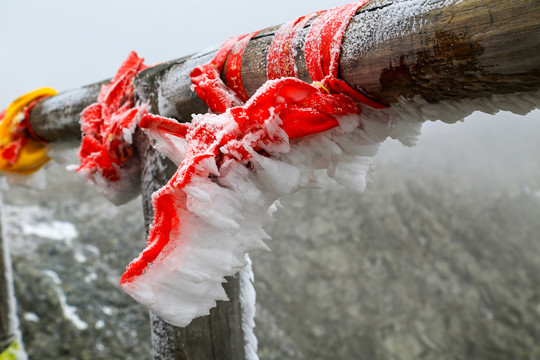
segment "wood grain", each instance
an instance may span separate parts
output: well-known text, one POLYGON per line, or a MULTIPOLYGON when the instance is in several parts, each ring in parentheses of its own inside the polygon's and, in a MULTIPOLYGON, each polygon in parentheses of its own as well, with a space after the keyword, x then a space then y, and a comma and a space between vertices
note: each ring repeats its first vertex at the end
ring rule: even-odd
POLYGON ((37 135, 43 139, 50 142, 57 141, 68 141, 76 139, 80 139, 81 135, 80 123, 79 122, 82 110, 96 101, 101 87, 104 84, 109 81, 102 81, 100 82, 64 92, 41 101, 31 110, 30 117, 30 125, 37 135))

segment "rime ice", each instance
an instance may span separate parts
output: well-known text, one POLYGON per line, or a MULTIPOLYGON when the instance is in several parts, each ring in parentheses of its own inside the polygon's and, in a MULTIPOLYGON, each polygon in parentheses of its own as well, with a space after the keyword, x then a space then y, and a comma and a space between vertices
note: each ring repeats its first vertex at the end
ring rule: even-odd
POLYGON ((143 63, 144 59, 138 57, 135 52, 131 52, 120 68, 110 84, 102 86, 97 102, 84 109, 81 115, 81 126, 83 137, 79 152, 81 164, 77 171, 88 181, 94 183, 101 192, 112 202, 118 205, 122 204, 130 200, 138 194, 139 180, 139 163, 133 156, 132 137, 140 117, 147 109, 143 106, 136 107, 131 97, 132 83, 136 75, 146 67, 143 63))
MULTIPOLYGON (((241 104, 220 81, 219 74, 211 65, 207 73, 197 71, 195 89, 201 98, 211 99, 207 103, 217 114, 196 115, 190 124, 178 124, 175 120, 147 114, 139 125, 153 141, 154 146, 180 167, 168 184, 153 195, 155 217, 146 249, 129 266, 121 281, 123 289, 169 323, 186 327, 196 316, 206 315, 218 300, 227 300, 221 284, 225 277, 235 274, 246 265, 245 254, 255 250, 267 249, 264 240, 269 240, 263 226, 270 222, 279 197, 317 184, 315 171, 325 169, 329 177, 358 192, 365 189, 372 160, 381 142, 389 137, 397 139, 406 145, 413 145, 420 130, 421 122, 426 119, 456 121, 478 107, 507 106, 510 102, 499 103, 482 100, 471 104, 444 102, 434 105, 419 99, 401 101, 386 109, 372 110, 351 99, 363 99, 360 93, 348 91, 345 83, 332 76, 324 78, 335 92, 326 94, 316 87, 293 78, 284 78, 267 81, 246 104, 241 104), (209 86, 209 94, 198 90, 198 86, 209 86)), ((323 58, 332 58, 336 66, 339 53, 333 47, 323 58)), ((533 105, 524 94, 517 108, 533 105)), ((287 41, 295 42, 293 33, 287 41)), ((160 110, 169 107, 160 103, 160 110)))
POLYGON ((182 155, 186 154, 177 172, 167 185, 153 195, 156 219, 152 228, 147 248, 129 267, 122 280, 123 289, 168 322, 178 326, 186 326, 195 317, 208 314, 216 301, 227 299, 221 284, 226 276, 233 275, 246 265, 244 254, 256 250, 267 249, 264 240, 270 239, 262 227, 273 220, 269 210, 279 197, 316 184, 315 170, 328 169, 329 175, 338 181, 357 190, 364 190, 371 159, 380 143, 388 134, 391 128, 388 122, 374 120, 362 122, 360 116, 354 113, 336 117, 338 125, 331 130, 290 140, 283 130, 276 108, 269 108, 268 117, 259 122, 258 131, 241 133, 238 124, 229 111, 221 115, 208 114, 196 116, 191 124, 179 124, 172 120, 148 116, 140 124, 159 149, 177 163, 182 155), (276 136, 269 141, 269 133, 276 136))

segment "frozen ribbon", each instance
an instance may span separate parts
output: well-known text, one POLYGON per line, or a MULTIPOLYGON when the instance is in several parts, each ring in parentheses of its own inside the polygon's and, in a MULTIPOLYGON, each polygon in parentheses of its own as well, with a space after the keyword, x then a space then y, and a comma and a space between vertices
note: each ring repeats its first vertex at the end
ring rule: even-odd
MULTIPOLYGON (((243 95, 229 86, 230 82, 221 80, 220 73, 240 64, 241 54, 253 33, 227 40, 210 63, 195 68, 191 74, 194 89, 214 113, 194 115, 191 123, 180 124, 175 120, 149 114, 144 115, 138 126, 149 136, 154 147, 170 158, 179 168, 166 185, 153 194, 154 221, 150 229, 146 249, 128 265, 121 279, 121 286, 128 293, 171 324, 184 327, 196 317, 207 314, 218 300, 228 300, 221 284, 226 276, 232 275, 246 265, 245 254, 254 250, 267 248, 263 241, 269 238, 262 226, 270 221, 274 200, 314 183, 316 169, 325 169, 337 180, 346 178, 347 185, 361 190, 365 185, 365 175, 370 164, 363 152, 372 152, 378 143, 365 136, 360 118, 361 104, 347 93, 331 92, 293 77, 282 77, 267 81, 244 104, 243 95), (356 141, 364 146, 359 151, 356 141)), ((287 43, 293 41, 298 28, 314 17, 308 16, 290 25, 292 35, 284 31, 282 37, 287 43)), ((274 74, 292 75, 292 68, 276 69, 279 59, 272 62, 274 74)), ((275 45, 274 53, 288 52, 287 45, 275 45)))
POLYGON ((318 12, 302 16, 281 26, 276 33, 269 48, 267 58, 267 78, 270 80, 285 77, 298 77, 298 70, 295 64, 296 50, 296 45, 299 40, 300 34, 306 24, 322 12, 318 12))
POLYGON ((47 150, 43 140, 38 137, 32 130, 29 123, 29 113, 31 109, 36 103, 45 98, 57 94, 56 90, 49 88, 41 88, 21 96, 11 103, 7 109, 0 113, 0 171, 17 173, 27 175, 36 171, 49 161, 47 154, 47 150))
POLYGON ((225 81, 227 85, 240 99, 243 102, 247 101, 249 98, 245 90, 241 76, 241 65, 244 52, 250 40, 260 32, 256 31, 249 34, 245 35, 234 44, 229 52, 227 62, 227 70, 225 76, 225 81))
POLYGON ((135 52, 131 52, 109 84, 103 85, 97 98, 97 102, 84 109, 81 115, 81 128, 83 136, 80 148, 78 153, 81 163, 77 170, 84 178, 93 183, 115 204, 121 204, 131 199, 136 192, 139 181, 137 174, 138 168, 133 153, 132 136, 141 117, 146 111, 145 106, 136 106, 131 96, 133 89, 133 80, 138 73, 147 67, 143 63, 144 59, 138 57, 135 52))
POLYGON ((360 8, 366 4, 370 0, 363 0, 358 2, 335 8, 324 12, 313 21, 306 39, 304 49, 307 67, 312 81, 318 83, 327 91, 334 93, 338 93, 345 94, 356 100, 373 108, 379 109, 389 107, 386 105, 378 102, 372 99, 365 94, 353 88, 344 81, 338 78, 339 61, 342 43, 345 31, 352 18, 360 8))
POLYGON ((252 33, 230 38, 222 45, 214 59, 209 63, 196 67, 190 74, 194 89, 199 97, 206 103, 211 111, 215 113, 223 113, 229 108, 243 104, 248 98, 241 79, 241 62, 244 51, 248 43, 259 31, 252 33), (221 73, 228 57, 229 59, 226 74, 226 83, 221 78, 221 73))
POLYGON ((180 168, 165 186, 153 194, 154 222, 150 230, 146 249, 127 268, 121 280, 121 288, 173 325, 186 326, 195 317, 207 314, 217 300, 227 300, 221 284, 225 276, 233 275, 246 264, 244 253, 259 249, 267 249, 262 240, 268 238, 261 225, 269 220, 268 209, 277 197, 309 183, 310 176, 300 174, 295 167, 277 159, 280 153, 289 153, 291 139, 306 136, 307 132, 315 134, 338 125, 342 118, 359 113, 359 105, 351 99, 340 94, 330 95, 320 92, 318 88, 293 78, 268 81, 245 105, 231 108, 224 113, 196 115, 190 124, 179 124, 174 120, 148 114, 144 116, 139 126, 145 131, 157 148, 171 158, 180 168), (335 102, 340 103, 339 109, 335 109, 335 102), (272 189, 262 193, 260 188, 272 189))

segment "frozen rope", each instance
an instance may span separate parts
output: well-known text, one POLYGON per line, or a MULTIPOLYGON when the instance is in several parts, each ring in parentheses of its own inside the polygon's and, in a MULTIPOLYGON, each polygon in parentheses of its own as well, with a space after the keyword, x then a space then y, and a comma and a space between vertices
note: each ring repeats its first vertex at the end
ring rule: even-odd
POLYGON ((28 175, 38 170, 50 160, 47 154, 47 149, 43 139, 39 138, 32 130, 29 121, 29 113, 32 107, 38 102, 47 97, 52 96, 57 94, 56 90, 46 87, 33 91, 21 96, 11 103, 7 109, 0 113, 0 171, 28 175))
POLYGON ((98 190, 104 193, 107 198, 116 204, 121 204, 131 199, 133 195, 139 193, 135 189, 138 185, 138 167, 133 156, 132 136, 141 117, 146 111, 146 106, 136 106, 132 98, 133 82, 136 75, 147 67, 135 52, 131 52, 109 84, 103 85, 97 98, 97 102, 84 109, 81 115, 81 128, 83 136, 78 154, 81 162, 77 172, 90 182, 98 186, 98 190))

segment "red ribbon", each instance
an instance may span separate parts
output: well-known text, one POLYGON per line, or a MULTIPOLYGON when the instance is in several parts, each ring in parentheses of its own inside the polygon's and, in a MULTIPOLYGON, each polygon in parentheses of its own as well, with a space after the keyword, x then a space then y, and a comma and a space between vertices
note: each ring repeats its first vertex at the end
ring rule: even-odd
MULTIPOLYGON (((128 266, 121 280, 122 286, 129 288, 131 283, 155 262, 167 256, 167 246, 174 240, 184 242, 181 215, 189 210, 189 200, 185 188, 191 184, 195 175, 206 177, 211 175, 204 161, 213 156, 218 172, 225 161, 239 161, 247 167, 255 152, 279 152, 280 145, 295 139, 329 130, 339 125, 339 121, 343 116, 358 115, 362 112, 358 99, 369 104, 370 100, 337 78, 339 55, 343 34, 352 16, 367 0, 329 11, 321 15, 313 22, 306 45, 306 55, 309 59, 308 68, 314 81, 321 81, 333 91, 329 93, 296 78, 297 72, 294 66, 294 48, 301 30, 318 14, 311 14, 286 24, 279 30, 269 51, 268 72, 270 80, 265 83, 249 101, 241 80, 241 66, 242 56, 249 41, 256 33, 249 34, 227 40, 210 63, 196 67, 190 75, 196 92, 215 114, 197 115, 190 124, 178 124, 175 120, 147 114, 139 124, 140 128, 164 143, 170 157, 183 157, 178 170, 167 184, 153 195, 155 219, 149 234, 148 245, 141 255, 128 266), (175 137, 186 143, 185 152, 177 147, 175 137), (222 81, 220 75, 222 71, 226 72, 226 83, 222 81)), ((374 108, 382 105, 372 101, 374 108)))
POLYGON ((278 80, 270 81, 247 104, 229 109, 225 115, 202 115, 191 123, 180 124, 175 120, 149 114, 144 115, 138 127, 151 133, 158 133, 161 141, 168 141, 172 138, 184 138, 187 144, 185 155, 176 173, 166 186, 153 195, 155 219, 149 235, 148 245, 141 255, 129 265, 121 280, 122 285, 128 283, 141 274, 155 260, 169 242, 173 232, 182 227, 177 207, 185 207, 186 196, 181 196, 183 188, 190 184, 194 175, 204 173, 203 161, 209 157, 215 157, 218 169, 226 158, 246 163, 252 156, 246 148, 251 148, 258 152, 269 145, 276 145, 282 142, 329 130, 339 125, 338 117, 353 114, 360 114, 361 110, 358 103, 349 97, 341 94, 327 94, 319 91, 319 89, 301 80, 293 78, 283 78, 278 80), (287 134, 285 139, 268 129, 266 122, 273 119, 280 119, 282 123, 279 127, 287 134))
POLYGON ((242 79, 241 71, 243 54, 250 40, 261 31, 257 31, 245 35, 234 44, 229 53, 227 62, 225 78, 226 78, 226 83, 230 89, 234 91, 239 98, 244 102, 250 99, 245 90, 242 79))
POLYGON ((37 103, 46 98, 50 96, 43 96, 38 98, 31 103, 27 106, 24 112, 24 121, 26 129, 30 136, 35 140, 44 144, 48 144, 48 141, 38 136, 34 131, 31 126, 30 121, 30 113, 31 111, 37 103))
POLYGON ((388 106, 372 99, 365 94, 353 88, 344 81, 338 78, 339 61, 344 33, 352 18, 361 7, 370 0, 363 0, 358 2, 339 7, 323 12, 314 13, 304 16, 285 24, 278 30, 270 46, 268 54, 267 76, 269 80, 284 77, 299 77, 295 64, 295 48, 300 33, 310 20, 315 19, 311 25, 306 40, 304 50, 307 68, 313 82, 318 82, 328 92, 336 94, 344 94, 359 102, 377 109, 385 108, 388 106))
POLYGON ((77 169, 78 173, 82 171, 88 172, 91 176, 98 174, 109 181, 118 181, 120 177, 119 170, 128 159, 132 157, 133 152, 132 145, 127 143, 124 139, 124 131, 132 127, 133 123, 138 120, 138 116, 145 111, 136 107, 131 97, 133 88, 132 84, 136 75, 147 67, 143 63, 144 59, 138 57, 135 52, 131 52, 109 84, 102 86, 96 103, 92 104, 83 110, 81 117, 81 128, 83 136, 78 155, 81 161, 81 166, 77 169))
POLYGON ((302 16, 281 26, 276 33, 270 46, 267 57, 267 77, 269 80, 282 78, 283 77, 298 77, 298 72, 295 63, 295 49, 300 33, 306 24, 321 12, 317 12, 308 15, 302 16))
POLYGON ((305 49, 305 54, 308 70, 313 81, 321 81, 327 76, 337 78, 340 52, 344 33, 350 21, 355 14, 368 0, 363 0, 359 2, 328 10, 319 16, 312 24, 309 32, 306 38, 305 49))
POLYGON ((217 113, 223 113, 229 108, 241 105, 249 98, 245 90, 241 77, 241 64, 244 52, 249 42, 259 31, 252 33, 230 38, 225 41, 218 51, 214 59, 209 63, 194 68, 190 74, 194 89, 198 95, 209 107, 212 112, 217 113), (222 82, 221 75, 225 65, 227 63, 226 74, 226 82, 222 82))

